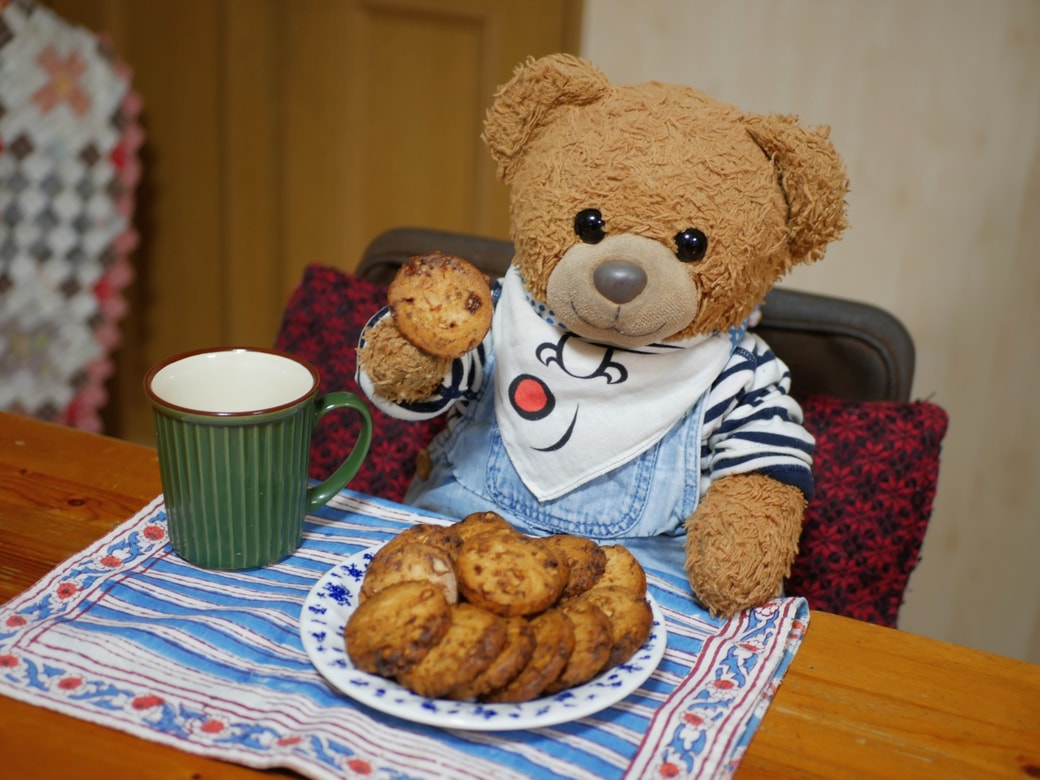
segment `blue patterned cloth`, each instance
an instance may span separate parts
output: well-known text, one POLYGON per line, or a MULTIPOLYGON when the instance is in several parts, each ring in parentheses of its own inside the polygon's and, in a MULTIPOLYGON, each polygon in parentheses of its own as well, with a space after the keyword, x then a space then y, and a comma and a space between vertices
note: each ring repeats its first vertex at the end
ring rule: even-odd
POLYGON ((368 708, 330 686, 312 664, 300 641, 300 610, 316 582, 344 558, 384 541, 414 522, 443 520, 346 490, 307 520, 303 546, 274 567, 238 572, 210 572, 183 562, 170 548, 161 496, 92 546, 62 564, 27 591, 0 608, 0 693, 201 755, 259 768, 285 767, 312 778, 337 778, 356 774, 390 778, 517 778, 724 777, 733 773, 801 641, 808 622, 808 607, 803 599, 780 599, 730 620, 713 619, 691 601, 686 583, 649 571, 650 590, 665 619, 669 642, 661 663, 641 687, 615 705, 576 721, 525 731, 448 730, 414 723, 368 708))

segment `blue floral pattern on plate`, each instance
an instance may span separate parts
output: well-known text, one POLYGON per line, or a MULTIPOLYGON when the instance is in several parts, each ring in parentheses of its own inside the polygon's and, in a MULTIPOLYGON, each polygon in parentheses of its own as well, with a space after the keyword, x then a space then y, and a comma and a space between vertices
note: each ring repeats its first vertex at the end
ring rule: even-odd
POLYGON ((667 632, 660 608, 651 595, 647 595, 654 617, 651 633, 645 644, 624 664, 605 671, 589 682, 554 695, 516 704, 494 704, 426 698, 413 693, 391 680, 363 672, 354 667, 346 651, 343 634, 347 621, 356 607, 361 582, 376 548, 354 554, 325 573, 309 593, 301 611, 301 641, 312 663, 333 687, 350 697, 379 711, 417 723, 455 729, 494 731, 545 727, 582 718, 619 702, 640 686, 657 667, 667 646, 667 632))

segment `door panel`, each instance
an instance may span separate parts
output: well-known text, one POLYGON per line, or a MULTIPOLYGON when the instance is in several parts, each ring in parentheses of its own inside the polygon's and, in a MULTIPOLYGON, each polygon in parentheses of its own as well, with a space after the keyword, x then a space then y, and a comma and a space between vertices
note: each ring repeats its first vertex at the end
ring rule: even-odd
POLYGON ((147 0, 52 0, 46 4, 70 21, 110 35, 116 52, 133 68, 135 89, 142 95, 145 138, 136 222, 142 239, 133 261, 138 279, 128 292, 129 309, 107 414, 108 432, 139 441, 152 441, 152 420, 141 390, 141 378, 151 364, 176 351, 223 344, 270 345, 287 298, 309 262, 353 269, 365 245, 383 228, 407 224, 507 236, 507 198, 480 138, 483 116, 496 88, 524 58, 556 51, 578 51, 581 0, 147 0))

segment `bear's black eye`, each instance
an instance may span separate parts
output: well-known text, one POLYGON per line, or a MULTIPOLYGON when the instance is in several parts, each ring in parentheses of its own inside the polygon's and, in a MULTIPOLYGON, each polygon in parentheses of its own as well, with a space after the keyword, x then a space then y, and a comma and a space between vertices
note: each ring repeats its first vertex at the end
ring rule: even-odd
POLYGON ((681 262, 694 262, 703 258, 707 250, 708 240, 706 236, 701 230, 691 227, 677 234, 674 238, 677 249, 676 255, 681 262))
POLYGON ((574 228, 576 235, 586 244, 596 244, 603 240, 606 234, 604 229, 605 223, 601 213, 598 209, 590 208, 579 211, 574 219, 574 228))

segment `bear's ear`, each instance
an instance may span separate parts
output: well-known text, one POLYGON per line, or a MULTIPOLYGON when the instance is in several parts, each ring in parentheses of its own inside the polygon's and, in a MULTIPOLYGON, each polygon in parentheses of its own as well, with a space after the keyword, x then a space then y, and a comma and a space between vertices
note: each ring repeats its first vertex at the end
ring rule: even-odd
POLYGON ((580 105, 592 103, 605 94, 609 86, 605 75, 588 61, 566 54, 554 54, 538 59, 530 58, 516 69, 511 80, 499 89, 486 117, 483 137, 498 165, 498 177, 508 184, 529 138, 555 108, 566 104, 580 105))
POLYGON ((845 166, 828 138, 830 128, 823 126, 806 129, 798 123, 797 117, 780 115, 748 115, 746 119, 750 135, 775 165, 780 185, 788 204, 788 244, 792 263, 812 262, 823 256, 828 243, 837 239, 847 226, 845 198, 849 190, 845 166))

